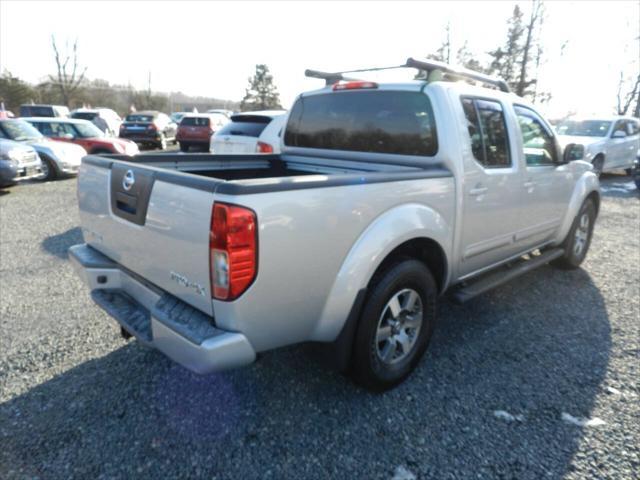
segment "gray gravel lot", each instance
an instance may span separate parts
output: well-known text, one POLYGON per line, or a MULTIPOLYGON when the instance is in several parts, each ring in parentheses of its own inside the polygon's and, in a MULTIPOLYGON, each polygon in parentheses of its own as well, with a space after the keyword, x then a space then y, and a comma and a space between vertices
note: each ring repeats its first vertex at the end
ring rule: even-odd
POLYGON ((121 339, 115 323, 90 301, 88 292, 72 271, 65 249, 81 240, 73 179, 15 186, 0 193, 0 478, 154 478, 193 477, 246 479, 263 478, 435 478, 530 478, 638 478, 640 467, 640 389, 638 383, 640 348, 640 203, 637 191, 630 189, 628 177, 609 176, 602 181, 606 191, 591 250, 583 269, 567 272, 545 267, 461 307, 444 301, 440 311, 440 322, 428 353, 417 371, 401 387, 382 395, 368 394, 339 374, 324 369, 306 345, 268 353, 252 366, 228 373, 197 377, 158 353, 121 339), (580 426, 563 419, 563 413, 579 419, 602 419, 604 425, 580 426))

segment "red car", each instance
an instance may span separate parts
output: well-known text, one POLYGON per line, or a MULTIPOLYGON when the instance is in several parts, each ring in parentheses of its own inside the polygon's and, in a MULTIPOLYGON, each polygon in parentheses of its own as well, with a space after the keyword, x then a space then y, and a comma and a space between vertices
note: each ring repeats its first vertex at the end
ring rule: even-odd
POLYGON ((111 153, 131 155, 135 155, 139 153, 139 148, 134 142, 127 140, 107 136, 91 122, 85 120, 64 118, 54 118, 32 117, 23 119, 31 124, 41 132, 41 134, 54 140, 70 142, 82 146, 89 154, 106 153, 111 153))
POLYGON ((176 138, 180 144, 181 151, 188 152, 191 146, 195 146, 208 151, 210 143, 210 137, 225 124, 229 122, 229 118, 225 115, 221 113, 206 113, 202 114, 188 114, 183 117, 180 123, 177 131, 176 138))

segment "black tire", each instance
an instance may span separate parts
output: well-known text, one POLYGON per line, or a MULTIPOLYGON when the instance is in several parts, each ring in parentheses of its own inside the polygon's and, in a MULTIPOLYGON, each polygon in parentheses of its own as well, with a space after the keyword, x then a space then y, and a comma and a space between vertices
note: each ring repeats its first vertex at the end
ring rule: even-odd
MULTIPOLYGON (((381 392, 392 388, 404 380, 414 369, 423 355, 431 338, 436 319, 437 289, 436 284, 428 268, 420 261, 413 259, 405 259, 391 266, 372 280, 368 296, 365 302, 354 339, 351 375, 356 382, 372 391, 381 392), (392 330, 388 323, 384 324, 386 315, 391 314, 390 303, 394 298, 403 299, 402 295, 411 295, 411 290, 418 295, 423 310, 420 329, 413 329, 413 337, 409 337, 410 327, 399 327, 406 330, 392 330), (389 329, 389 336, 387 340, 379 340, 380 327, 389 329), (402 337, 406 341, 411 342, 404 352, 403 342, 394 339, 402 337), (383 358, 391 348, 393 351, 386 362, 383 358)), ((417 318, 417 314, 411 316, 401 300, 400 305, 405 318, 402 322, 417 318)), ((399 315, 388 321, 403 317, 399 315)))
POLYGON ((626 168, 624 171, 627 176, 633 176, 634 172, 634 169, 632 168, 626 168))
POLYGON ((190 148, 190 145, 186 143, 182 142, 180 142, 180 150, 183 152, 188 152, 190 148))
POLYGON ((39 178, 42 181, 50 181, 56 179, 58 176, 58 172, 54 162, 46 155, 40 154, 43 176, 39 178))
POLYGON ((598 154, 594 159, 592 162, 593 167, 593 171, 599 178, 601 175, 603 170, 604 164, 604 156, 600 154, 598 154))
POLYGON ((566 238, 561 246, 565 252, 563 256, 553 261, 552 265, 562 269, 570 270, 578 268, 584 260, 588 251, 592 239, 592 235, 596 217, 596 208, 592 199, 587 199, 583 204, 572 224, 571 228, 566 238), (585 232, 583 223, 585 214, 588 219, 588 225, 585 232), (579 238, 582 238, 582 246, 578 251, 579 238), (579 230, 583 231, 582 235, 575 234, 579 230))

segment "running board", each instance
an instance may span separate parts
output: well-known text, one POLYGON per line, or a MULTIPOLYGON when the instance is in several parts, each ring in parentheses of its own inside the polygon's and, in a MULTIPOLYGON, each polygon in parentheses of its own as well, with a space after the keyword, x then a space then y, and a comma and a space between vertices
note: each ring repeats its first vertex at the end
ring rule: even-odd
POLYGON ((522 259, 510 267, 498 269, 498 271, 490 273, 455 290, 451 296, 454 302, 460 304, 464 303, 490 290, 524 274, 550 262, 551 261, 562 256, 565 251, 561 248, 555 248, 534 256, 529 253, 529 259, 522 259))

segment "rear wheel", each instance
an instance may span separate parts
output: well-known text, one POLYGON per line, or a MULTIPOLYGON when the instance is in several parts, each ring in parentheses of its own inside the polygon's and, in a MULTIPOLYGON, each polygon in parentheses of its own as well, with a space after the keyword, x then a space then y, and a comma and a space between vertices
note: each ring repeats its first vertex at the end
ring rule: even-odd
POLYGON ((183 152, 188 152, 190 147, 190 145, 186 143, 182 142, 180 142, 180 150, 183 152))
POLYGON ((564 250, 564 255, 553 261, 553 265, 563 269, 573 269, 578 268, 585 258, 591 242, 594 225, 596 217, 596 209, 593 200, 587 199, 583 204, 578 214, 574 220, 571 228, 562 246, 564 250))
POLYGON ((354 341, 352 376, 356 382, 373 391, 382 391, 390 389, 406 378, 416 366, 427 348, 435 324, 437 292, 436 284, 430 272, 422 262, 412 259, 407 259, 396 264, 374 279, 369 295, 364 306, 354 341))

